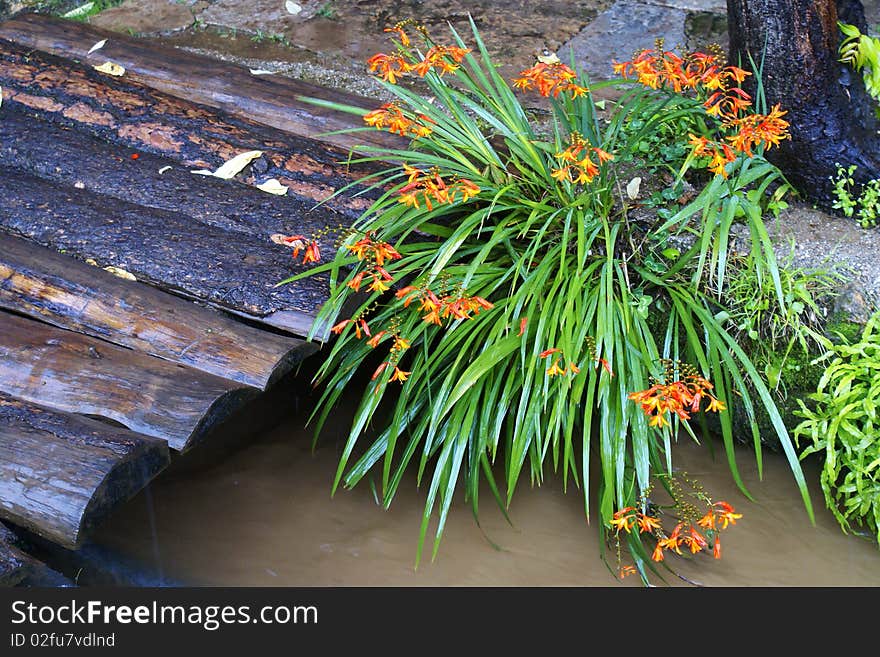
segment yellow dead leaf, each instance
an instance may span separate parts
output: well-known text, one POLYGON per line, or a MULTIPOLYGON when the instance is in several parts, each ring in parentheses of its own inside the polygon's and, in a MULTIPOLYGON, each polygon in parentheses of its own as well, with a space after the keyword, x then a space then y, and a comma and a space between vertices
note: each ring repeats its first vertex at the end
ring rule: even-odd
POLYGON ((123 269, 113 266, 108 266, 103 269, 121 278, 128 280, 135 281, 137 280, 135 276, 129 272, 123 269))
POLYGON ((634 200, 638 197, 642 180, 640 177, 635 177, 627 184, 626 188, 627 196, 632 200, 634 200))
POLYGON ((257 188, 266 192, 277 195, 283 195, 287 193, 289 187, 282 185, 276 178, 272 178, 256 186, 257 188))
POLYGON ((120 65, 108 61, 103 64, 98 66, 94 66, 93 68, 98 71, 111 75, 116 76, 122 76, 125 72, 125 68, 120 65))
POLYGON ((98 264, 93 258, 89 258, 85 260, 85 263, 94 266, 98 266, 98 264))
POLYGON ((206 169, 192 170, 191 173, 202 175, 209 175, 225 179, 231 179, 253 160, 262 155, 262 151, 255 150, 239 154, 226 162, 213 172, 206 169))

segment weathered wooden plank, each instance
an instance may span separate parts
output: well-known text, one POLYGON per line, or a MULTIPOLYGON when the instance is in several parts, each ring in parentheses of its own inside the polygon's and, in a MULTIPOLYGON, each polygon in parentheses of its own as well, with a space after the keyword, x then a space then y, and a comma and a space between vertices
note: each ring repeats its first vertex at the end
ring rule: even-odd
POLYGON ((167 157, 193 169, 202 168, 213 170, 234 156, 246 151, 259 150, 264 155, 236 177, 236 183, 252 184, 275 178, 290 189, 285 199, 297 198, 309 203, 325 202, 325 206, 342 214, 350 221, 366 209, 375 193, 358 184, 333 197, 333 194, 378 169, 375 165, 349 164, 350 153, 315 140, 294 135, 165 94, 127 79, 103 74, 90 67, 0 39, 0 81, 4 106, 26 108, 57 124, 87 131, 104 141, 167 157))
POLYGON ((115 507, 129 499, 170 463, 167 442, 88 418, 57 411, 0 393, 0 516, 37 534, 67 547, 78 547, 89 531, 103 520, 115 507))
POLYGON ((139 433, 165 440, 172 449, 183 451, 200 441, 217 424, 259 393, 258 389, 240 384, 71 331, 67 331, 5 312, 0 312, 0 392, 57 410, 111 419, 139 433))
POLYGON ((148 208, 71 187, 62 187, 14 169, 5 168, 0 164, 0 227, 84 260, 92 258, 101 266, 117 266, 133 274, 139 280, 257 318, 263 318, 277 311, 293 312, 301 317, 301 331, 310 328, 318 309, 327 299, 328 277, 322 274, 305 278, 296 285, 275 287, 280 280, 302 269, 303 265, 294 263, 287 248, 272 243, 267 237, 205 224, 175 212, 148 208))
POLYGON ((35 317, 54 325, 71 329, 243 384, 263 389, 291 370, 301 359, 317 350, 315 344, 251 327, 226 315, 137 282, 129 281, 32 242, 0 232, 0 307, 35 317))
POLYGON ((380 103, 371 99, 321 87, 283 76, 254 76, 246 67, 122 34, 100 29, 83 22, 76 22, 38 14, 24 14, 0 24, 0 37, 28 47, 92 65, 99 65, 109 60, 124 66, 128 78, 177 97, 224 110, 229 113, 295 134, 314 138, 348 149, 364 145, 388 149, 405 147, 407 141, 390 133, 375 131, 329 135, 325 133, 364 125, 357 116, 308 104, 299 99, 304 96, 371 109, 380 103), (106 38, 106 45, 91 54, 87 53, 95 43, 106 38))
POLYGON ((138 205, 172 211, 200 222, 230 230, 262 236, 268 241, 273 233, 313 235, 326 234, 323 244, 330 246, 335 232, 345 224, 341 215, 323 206, 315 208, 313 203, 295 196, 289 197, 270 194, 250 186, 218 178, 192 174, 189 168, 167 158, 140 152, 132 159, 133 149, 99 139, 85 132, 54 124, 31 112, 25 112, 7 107, 0 112, 0 159, 4 166, 32 173, 42 178, 138 205))
POLYGON ((0 587, 9 587, 14 586, 26 579, 31 571, 31 560, 21 551, 13 545, 14 535, 0 522, 0 587))

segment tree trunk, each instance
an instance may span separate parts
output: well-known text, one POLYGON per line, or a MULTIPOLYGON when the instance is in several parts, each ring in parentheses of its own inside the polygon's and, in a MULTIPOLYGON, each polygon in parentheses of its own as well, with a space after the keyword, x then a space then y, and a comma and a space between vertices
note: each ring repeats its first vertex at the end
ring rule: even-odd
MULTIPOLYGON (((831 178, 836 175, 837 165, 858 165, 854 176, 859 186, 880 175, 880 140, 873 101, 865 90, 860 73, 838 62, 839 32, 837 21, 849 22, 866 31, 863 7, 857 0, 727 0, 731 61, 748 68, 750 56, 758 66, 763 61, 762 83, 768 107, 778 104, 789 113, 784 117, 790 122, 791 139, 768 151, 768 158, 782 170, 788 179, 803 196, 829 211, 833 201, 831 178)), ((755 79, 749 79, 752 87, 749 91, 755 93, 755 79)))

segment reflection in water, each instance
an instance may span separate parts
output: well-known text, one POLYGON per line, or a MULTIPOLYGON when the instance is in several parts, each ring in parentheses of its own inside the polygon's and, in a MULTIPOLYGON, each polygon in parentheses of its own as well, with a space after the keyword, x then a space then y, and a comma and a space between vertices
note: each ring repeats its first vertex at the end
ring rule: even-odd
MULTIPOLYGON (((118 511, 94 539, 98 545, 118 550, 184 584, 235 586, 618 586, 617 580, 601 561, 596 527, 586 524, 579 490, 562 491, 561 483, 549 475, 544 486, 529 488, 525 480, 515 493, 508 524, 488 493, 481 498, 481 530, 462 499, 452 511, 437 558, 413 569, 424 491, 416 488, 414 478, 403 484, 389 511, 378 506, 367 482, 329 497, 339 449, 349 416, 341 411, 328 426, 315 454, 310 451, 311 433, 299 415, 270 431, 249 437, 249 443, 220 455, 211 446, 201 451, 200 464, 183 457, 151 485, 152 500, 142 493, 118 511), (153 552, 157 541, 159 564, 153 552)), ((750 450, 742 447, 739 462, 743 478, 757 502, 749 502, 734 486, 722 454, 683 438, 674 454, 675 465, 701 481, 711 496, 731 502, 744 517, 723 534, 724 556, 718 561, 702 554, 690 560, 673 556, 666 558, 687 579, 709 586, 880 586, 880 551, 870 540, 843 533, 825 507, 817 484, 812 492, 818 522, 811 526, 784 457, 766 452, 764 479, 759 482, 750 450)), ((817 468, 807 463, 807 480, 817 482, 817 468)), ((686 586, 685 580, 672 575, 666 583, 686 586)), ((637 577, 629 577, 623 585, 640 586, 637 577)))

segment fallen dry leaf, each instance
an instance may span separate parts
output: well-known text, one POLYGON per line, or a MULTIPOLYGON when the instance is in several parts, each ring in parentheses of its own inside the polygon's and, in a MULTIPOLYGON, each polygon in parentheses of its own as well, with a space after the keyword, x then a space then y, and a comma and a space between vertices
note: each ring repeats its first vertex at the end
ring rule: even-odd
POLYGON ((226 162, 213 172, 206 169, 192 170, 191 173, 202 175, 208 175, 224 179, 231 179, 253 160, 261 156, 263 152, 254 150, 239 154, 226 162))
POLYGON ((256 185, 257 188, 266 192, 277 195, 283 195, 287 193, 289 187, 282 185, 276 178, 272 178, 260 184, 256 185))
POLYGON ((270 235, 270 240, 274 243, 281 245, 302 249, 307 245, 300 235, 290 236, 278 233, 270 235))
POLYGON ((108 61, 103 64, 98 66, 94 66, 93 68, 98 71, 111 75, 116 76, 122 76, 125 72, 125 68, 120 65, 108 61))
POLYGON ((103 269, 118 277, 128 280, 135 281, 137 280, 135 276, 129 272, 121 268, 113 266, 108 266, 103 269))
POLYGON ((107 39, 102 39, 104 40, 101 40, 96 43, 88 50, 87 55, 92 53, 104 47, 104 46, 107 42, 107 39))
POLYGON ((295 15, 299 14, 302 10, 302 6, 299 4, 290 0, 285 1, 285 6, 289 14, 295 15))
POLYGON ((249 69, 250 73, 253 75, 266 75, 273 74, 276 72, 272 71, 263 69, 249 69))
POLYGON ((640 177, 635 177, 627 184, 626 188, 627 196, 632 200, 634 200, 638 197, 640 189, 641 179, 640 177))

